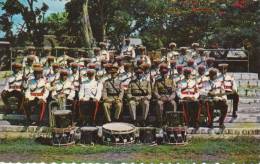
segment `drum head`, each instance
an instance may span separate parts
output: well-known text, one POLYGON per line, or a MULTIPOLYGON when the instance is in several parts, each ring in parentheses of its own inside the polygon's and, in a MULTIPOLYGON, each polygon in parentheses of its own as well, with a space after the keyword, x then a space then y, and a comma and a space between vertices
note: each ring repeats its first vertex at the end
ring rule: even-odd
POLYGON ((99 129, 96 127, 81 127, 81 129, 80 127, 81 131, 97 131, 99 129))
POLYGON ((54 110, 53 113, 54 115, 59 116, 67 115, 73 113, 69 110, 54 110))
POLYGON ((117 122, 119 123, 111 123, 105 124, 103 125, 103 129, 110 131, 117 132, 121 132, 130 131, 128 132, 135 130, 135 126, 131 124, 125 123, 121 123, 117 122))

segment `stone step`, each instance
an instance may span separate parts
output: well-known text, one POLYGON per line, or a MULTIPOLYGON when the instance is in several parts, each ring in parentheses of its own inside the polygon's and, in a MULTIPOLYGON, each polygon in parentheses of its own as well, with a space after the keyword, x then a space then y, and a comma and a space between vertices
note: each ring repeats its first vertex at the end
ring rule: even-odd
MULTIPOLYGON (((40 136, 46 136, 50 137, 51 135, 50 131, 51 132, 50 128, 44 127, 28 126, 30 127, 22 126, 21 126, 0 125, 0 139, 9 138, 32 138, 32 139, 36 138, 40 136)), ((197 130, 195 132, 194 128, 188 128, 187 130, 188 136, 199 135, 207 135, 209 134, 213 136, 218 135, 225 135, 246 136, 251 136, 260 135, 260 128, 259 126, 257 127, 241 127, 243 128, 237 127, 227 127, 223 130, 216 127, 212 129, 207 128, 205 127, 201 127, 197 130)), ((158 133, 156 134, 161 134, 162 130, 161 128, 157 128, 156 132, 158 133)), ((98 126, 99 130, 99 134, 102 134, 102 128, 98 126)), ((137 134, 139 128, 137 126, 137 134)), ((156 135, 159 136, 163 136, 161 135, 156 135)), ((101 136, 103 135, 98 135, 101 136)))

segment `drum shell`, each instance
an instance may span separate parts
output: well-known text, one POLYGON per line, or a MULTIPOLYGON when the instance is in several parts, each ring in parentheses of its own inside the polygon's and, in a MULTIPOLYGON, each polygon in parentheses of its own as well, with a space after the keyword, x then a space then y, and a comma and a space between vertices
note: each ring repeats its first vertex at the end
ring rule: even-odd
MULTIPOLYGON (((102 130, 102 137, 103 143, 110 145, 122 145, 131 144, 135 143, 136 133, 136 129, 133 125, 125 123, 120 123, 125 125, 130 129, 109 129, 105 126, 109 124, 107 124, 103 125, 102 130), (129 128, 130 126, 131 128, 129 128)), ((121 124, 119 123, 108 123, 111 124, 115 124, 113 125, 115 128, 116 124, 121 124)))
POLYGON ((75 144, 75 128, 54 128, 52 132, 52 145, 57 146, 66 146, 70 145, 75 144))
POLYGON ((81 131, 80 143, 83 144, 90 144, 97 143, 98 141, 98 128, 94 128, 96 129, 83 129, 79 130, 81 131))
POLYGON ((67 127, 72 126, 72 113, 70 112, 71 113, 67 113, 62 115, 58 114, 60 115, 57 115, 54 113, 55 122, 56 128, 69 128, 67 127))
POLYGON ((139 138, 141 143, 146 144, 152 144, 156 142, 156 128, 152 127, 142 127, 144 128, 140 128, 139 131, 139 138))
POLYGON ((165 136, 165 141, 167 144, 171 144, 178 145, 185 144, 187 141, 187 135, 186 128, 184 127, 169 127, 165 128, 165 133, 164 138, 165 136))

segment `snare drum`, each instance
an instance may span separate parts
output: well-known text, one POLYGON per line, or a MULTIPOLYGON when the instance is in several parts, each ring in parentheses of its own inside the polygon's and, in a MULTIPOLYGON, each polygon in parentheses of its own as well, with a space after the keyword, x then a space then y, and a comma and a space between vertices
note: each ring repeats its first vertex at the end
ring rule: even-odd
POLYGON ((96 127, 81 127, 80 129, 81 133, 80 142, 83 144, 90 144, 97 143, 98 139, 98 128, 96 127))
POLYGON ((54 110, 52 111, 55 119, 54 121, 55 121, 56 128, 66 128, 70 126, 72 126, 72 112, 69 110, 54 110))
POLYGON ((107 144, 120 145, 131 144, 135 142, 136 128, 134 125, 126 123, 106 123, 108 124, 104 124, 102 128, 102 135, 103 143, 107 144))
POLYGON ((187 135, 186 128, 184 127, 168 127, 166 128, 165 129, 165 135, 164 133, 165 138, 165 142, 168 144, 179 145, 183 145, 187 143, 187 135))
POLYGON ((73 127, 69 127, 71 128, 54 128, 52 132, 52 145, 57 146, 66 146, 70 145, 75 144, 75 128, 73 127))
POLYGON ((141 127, 139 130, 139 137, 141 142, 145 144, 152 144, 156 143, 156 128, 154 127, 141 127))

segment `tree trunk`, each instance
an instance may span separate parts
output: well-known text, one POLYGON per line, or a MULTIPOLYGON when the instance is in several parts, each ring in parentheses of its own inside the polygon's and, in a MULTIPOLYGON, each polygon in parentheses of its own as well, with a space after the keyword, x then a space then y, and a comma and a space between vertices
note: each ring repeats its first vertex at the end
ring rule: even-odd
POLYGON ((82 6, 81 26, 83 27, 81 27, 84 39, 84 47, 88 48, 92 48, 91 47, 93 43, 93 36, 90 23, 88 9, 88 0, 85 0, 84 4, 82 6))

